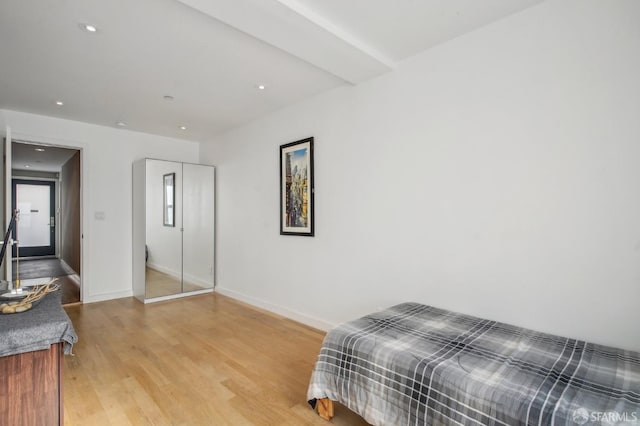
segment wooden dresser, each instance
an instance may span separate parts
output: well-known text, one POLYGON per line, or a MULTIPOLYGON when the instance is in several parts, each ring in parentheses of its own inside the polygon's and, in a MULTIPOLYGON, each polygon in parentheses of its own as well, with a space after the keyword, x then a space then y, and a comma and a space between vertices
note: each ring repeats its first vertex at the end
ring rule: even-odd
POLYGON ((48 295, 29 311, 17 314, 0 315, 0 425, 22 426, 35 425, 50 426, 63 424, 63 354, 71 352, 72 344, 78 340, 69 318, 61 307, 59 291, 48 295))
POLYGON ((7 356, 0 358, 0 424, 15 425, 63 425, 63 366, 62 343, 52 344, 49 349, 29 352, 7 356))

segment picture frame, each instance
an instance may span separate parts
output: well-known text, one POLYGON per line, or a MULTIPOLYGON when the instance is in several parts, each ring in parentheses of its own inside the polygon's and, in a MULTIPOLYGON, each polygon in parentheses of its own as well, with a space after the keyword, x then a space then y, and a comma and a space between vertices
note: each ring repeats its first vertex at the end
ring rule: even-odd
POLYGON ((169 227, 175 227, 175 173, 169 173, 163 175, 163 225, 169 227))
POLYGON ((314 236, 314 137, 308 138, 285 144, 280 146, 280 235, 314 236))

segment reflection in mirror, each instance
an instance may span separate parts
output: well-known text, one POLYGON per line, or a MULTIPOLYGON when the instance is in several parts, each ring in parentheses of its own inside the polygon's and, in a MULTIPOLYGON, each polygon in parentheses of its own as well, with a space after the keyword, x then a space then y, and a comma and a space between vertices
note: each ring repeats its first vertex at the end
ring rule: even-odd
POLYGON ((183 168, 182 216, 183 236, 183 292, 188 292, 213 288, 214 284, 214 220, 213 216, 214 208, 214 167, 184 163, 183 168))
POLYGON ((163 175, 164 196, 163 205, 163 225, 173 227, 175 226, 175 190, 174 192, 175 173, 171 173, 163 175))
POLYGON ((183 295, 211 292, 214 286, 214 254, 215 246, 214 237, 215 167, 152 159, 144 159, 134 162, 133 208, 134 282, 133 288, 135 297, 145 302, 165 300, 183 295))
POLYGON ((145 210, 146 218, 146 238, 145 299, 177 294, 182 291, 182 237, 180 228, 181 224, 181 174, 182 164, 170 161, 152 160, 147 160, 146 171, 146 206, 145 210))

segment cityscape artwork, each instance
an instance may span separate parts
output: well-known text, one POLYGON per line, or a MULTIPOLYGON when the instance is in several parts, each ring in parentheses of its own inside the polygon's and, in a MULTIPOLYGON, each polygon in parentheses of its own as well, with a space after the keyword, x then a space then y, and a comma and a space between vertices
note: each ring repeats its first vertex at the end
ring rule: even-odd
POLYGON ((280 235, 295 235, 314 236, 313 215, 314 194, 313 177, 313 137, 280 146, 280 235))

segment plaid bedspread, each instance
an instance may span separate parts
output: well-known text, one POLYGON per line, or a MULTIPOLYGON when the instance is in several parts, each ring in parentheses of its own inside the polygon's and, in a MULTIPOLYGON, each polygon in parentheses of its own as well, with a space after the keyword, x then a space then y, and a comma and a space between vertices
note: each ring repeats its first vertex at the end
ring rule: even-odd
POLYGON ((310 381, 307 398, 313 406, 316 398, 329 398, 343 404, 374 425, 610 425, 640 425, 640 353, 613 348, 555 336, 414 303, 406 303, 341 325, 327 334, 310 381))

